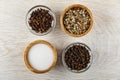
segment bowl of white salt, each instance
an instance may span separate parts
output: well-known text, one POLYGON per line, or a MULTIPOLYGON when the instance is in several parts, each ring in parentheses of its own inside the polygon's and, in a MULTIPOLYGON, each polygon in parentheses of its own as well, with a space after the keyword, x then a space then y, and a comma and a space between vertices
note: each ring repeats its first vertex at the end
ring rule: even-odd
POLYGON ((55 66, 57 59, 57 52, 54 46, 50 43, 46 41, 42 40, 37 40, 35 41, 34 41, 28 44, 24 51, 24 62, 27 68, 31 71, 35 73, 41 74, 42 73, 48 72, 49 71, 55 66))

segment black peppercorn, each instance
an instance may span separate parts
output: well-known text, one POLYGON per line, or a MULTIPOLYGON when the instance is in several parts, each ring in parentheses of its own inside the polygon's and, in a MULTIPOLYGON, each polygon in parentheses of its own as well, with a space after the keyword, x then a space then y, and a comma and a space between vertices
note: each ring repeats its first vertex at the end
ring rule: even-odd
POLYGON ((87 48, 86 47, 79 44, 80 45, 76 44, 68 48, 65 52, 65 54, 64 59, 67 66, 72 70, 77 70, 78 71, 86 68, 90 62, 90 59, 91 57, 87 48))

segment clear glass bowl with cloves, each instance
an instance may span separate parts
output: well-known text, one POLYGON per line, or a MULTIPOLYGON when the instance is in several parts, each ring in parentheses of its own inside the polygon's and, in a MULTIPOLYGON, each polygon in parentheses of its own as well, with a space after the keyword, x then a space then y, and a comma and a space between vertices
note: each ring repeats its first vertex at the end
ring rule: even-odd
POLYGON ((62 55, 62 62, 65 68, 67 68, 69 71, 77 73, 83 72, 89 69, 90 66, 92 62, 92 57, 93 59, 92 55, 91 50, 86 44, 77 42, 75 43, 73 43, 69 45, 63 50, 62 55))
POLYGON ((37 5, 37 6, 32 7, 28 12, 26 16, 26 20, 27 26, 30 31, 31 32, 36 35, 42 36, 47 34, 53 30, 55 28, 56 24, 56 18, 54 12, 49 8, 45 6, 41 5, 37 5))

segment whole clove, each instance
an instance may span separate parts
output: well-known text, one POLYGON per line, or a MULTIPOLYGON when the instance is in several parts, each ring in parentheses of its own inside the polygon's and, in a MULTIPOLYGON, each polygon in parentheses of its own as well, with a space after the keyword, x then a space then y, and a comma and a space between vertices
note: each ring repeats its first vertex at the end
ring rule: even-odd
POLYGON ((37 9, 32 12, 28 22, 32 30, 33 30, 37 33, 43 33, 48 31, 52 26, 53 16, 48 12, 50 11, 40 8, 38 9, 37 9))

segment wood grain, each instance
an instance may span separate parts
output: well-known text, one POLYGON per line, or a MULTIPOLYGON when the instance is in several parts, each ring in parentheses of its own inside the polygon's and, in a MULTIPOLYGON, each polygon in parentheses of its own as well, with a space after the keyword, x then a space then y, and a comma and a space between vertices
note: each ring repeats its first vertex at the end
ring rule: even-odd
POLYGON ((120 20, 120 0, 8 0, 0 0, 0 65, 0 80, 120 80, 120 20), (24 67, 23 56, 23 51, 26 45, 30 42, 37 39, 41 39, 46 40, 52 43, 57 48, 58 54, 58 59, 57 64, 54 69, 47 73, 38 75, 27 70, 25 66, 24 67), (92 29, 87 35, 80 38, 74 38, 67 35, 62 31, 60 27, 59 20, 60 14, 63 10, 65 8, 69 5, 70 5, 75 3, 79 3, 87 6, 92 11, 94 19, 94 25, 92 29), (61 62, 61 53, 63 49, 64 48, 72 42, 82 42, 86 44, 91 48, 93 55, 93 63, 91 67, 86 72, 75 74, 77 73, 72 73, 66 70, 63 66, 61 62), (36 36, 29 32, 25 23, 25 19, 27 11, 32 7, 39 4, 40 5, 45 5, 49 7, 55 12, 57 19, 57 24, 55 29, 49 34, 45 36, 36 36))
POLYGON ((34 41, 28 44, 23 53, 24 57, 24 62, 27 68, 31 71, 38 74, 42 74, 47 72, 51 70, 53 67, 54 69, 55 64, 56 66, 57 56, 57 51, 55 47, 50 43, 46 41, 42 40, 38 40, 34 41), (30 64, 28 58, 29 51, 32 46, 36 45, 37 44, 44 44, 48 46, 52 49, 53 53, 53 57, 54 55, 53 59, 54 57, 52 64, 47 68, 49 69, 42 70, 38 70, 33 68, 30 64))

